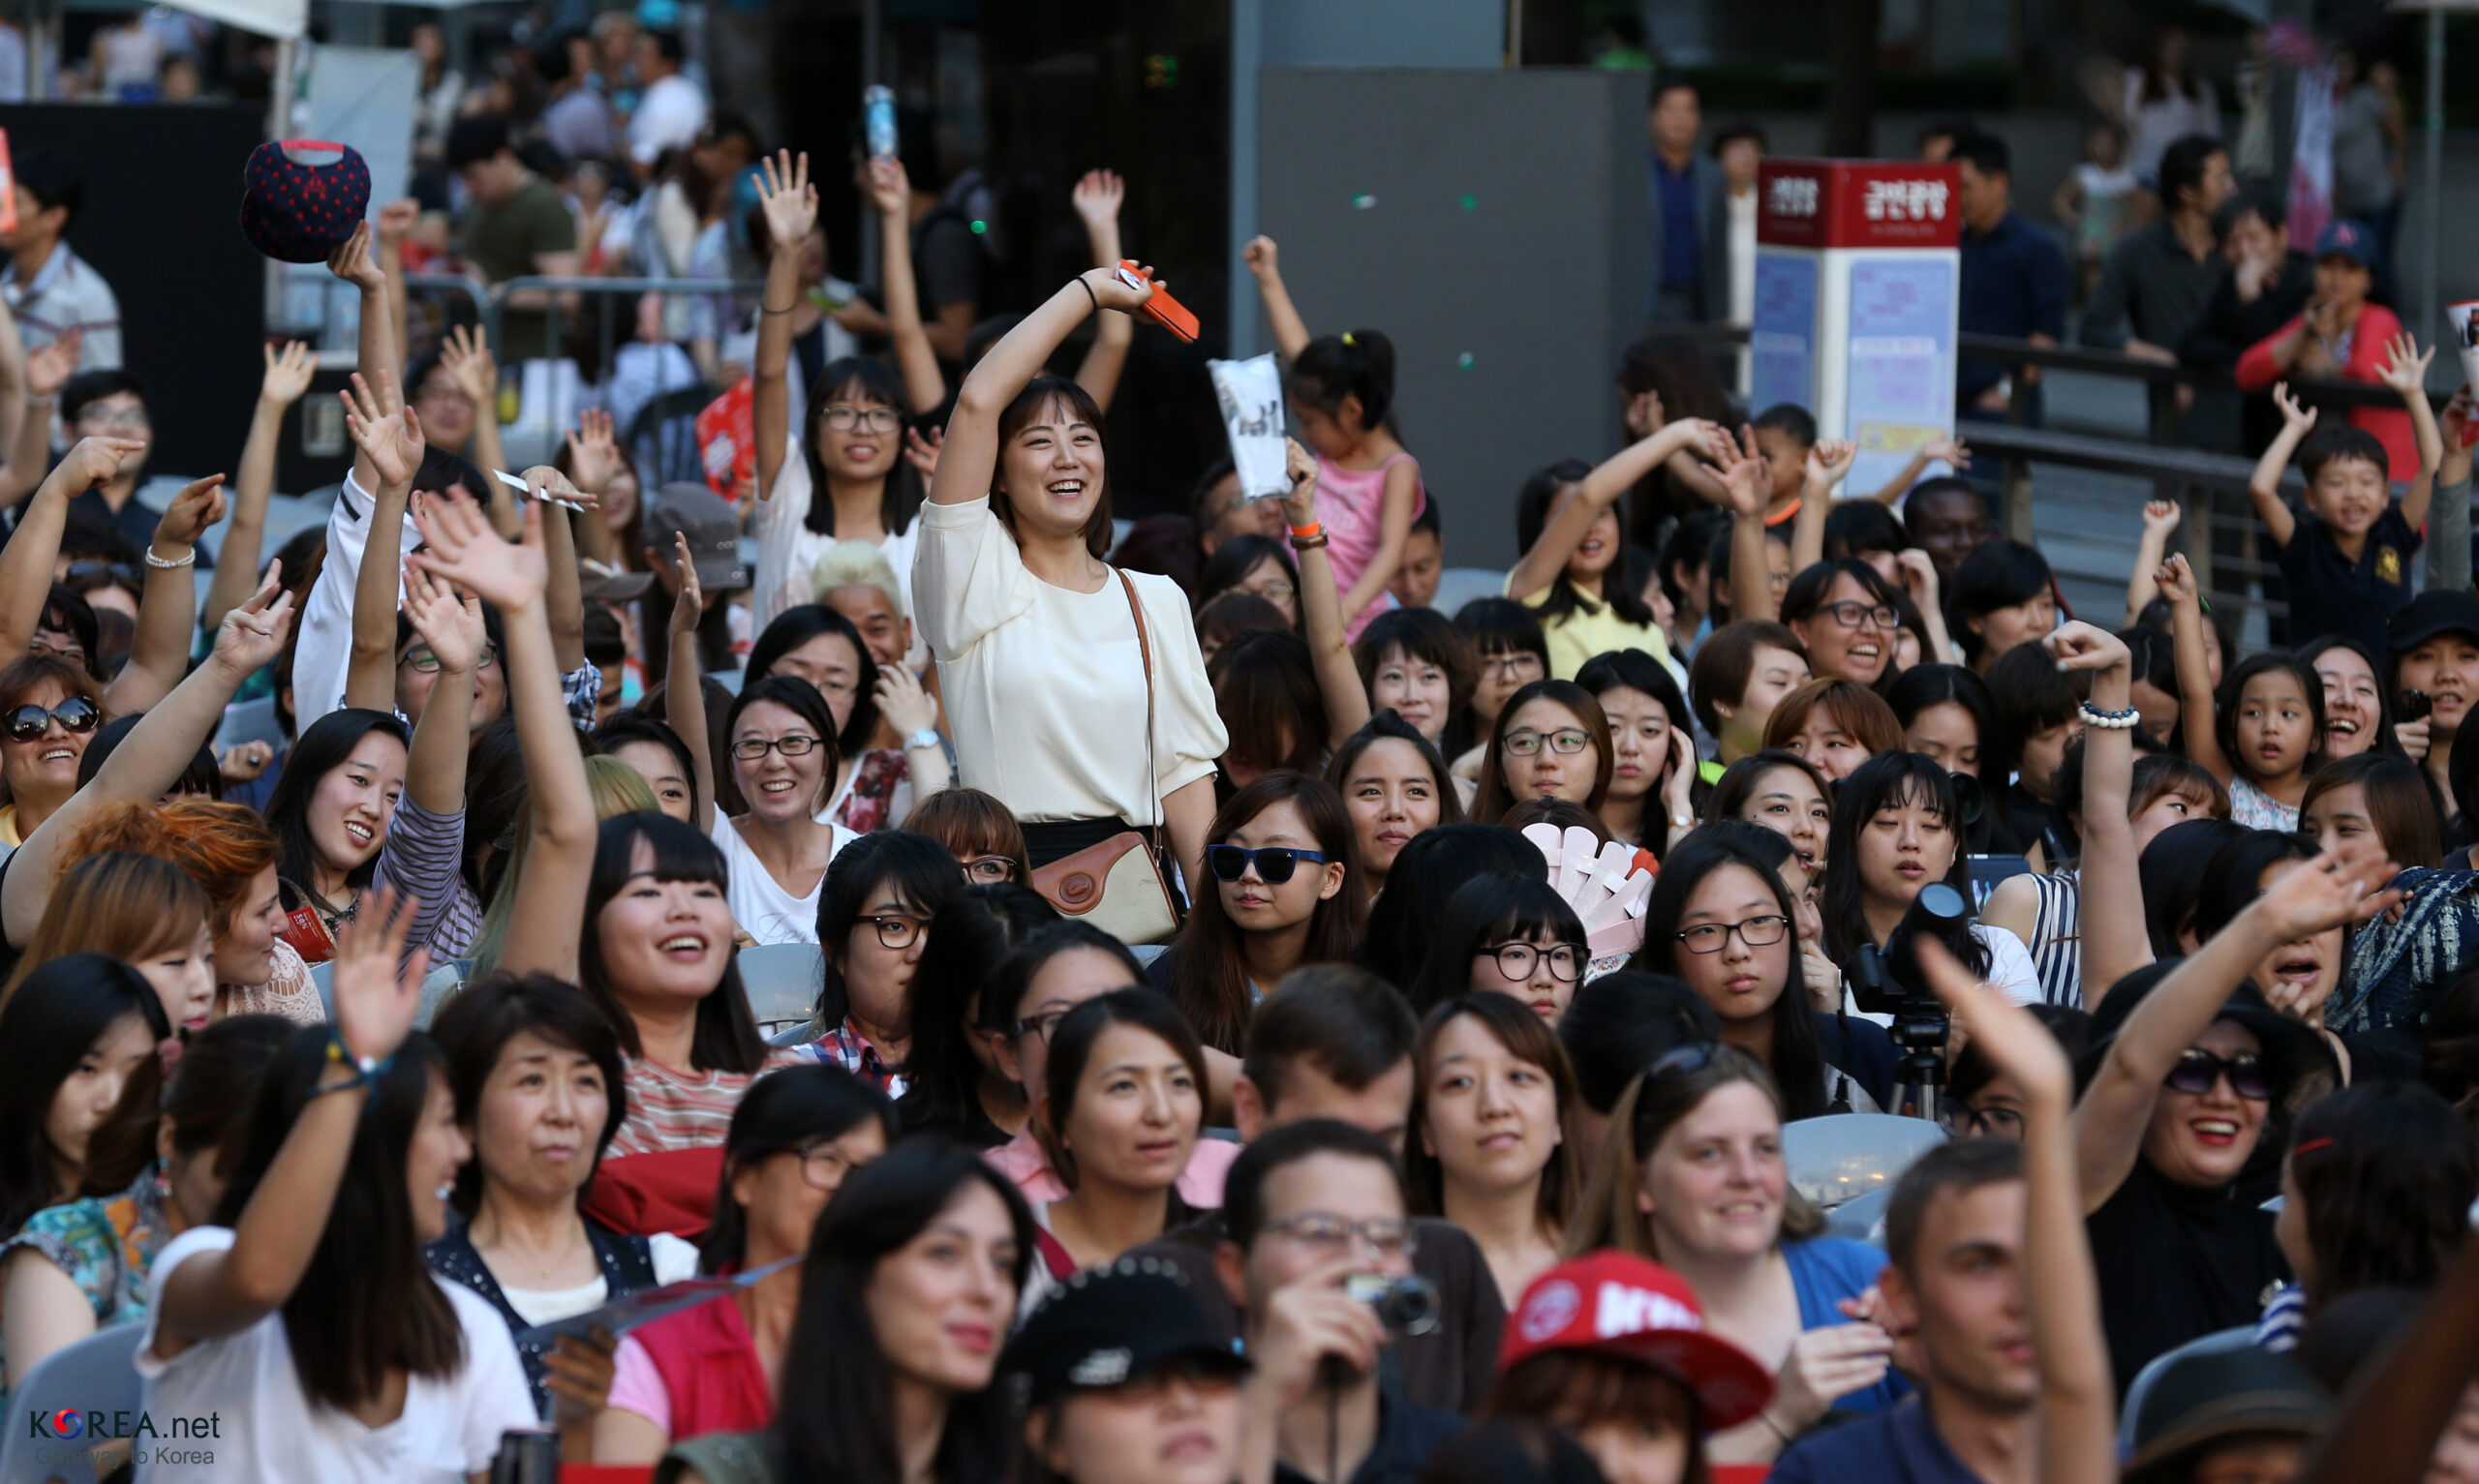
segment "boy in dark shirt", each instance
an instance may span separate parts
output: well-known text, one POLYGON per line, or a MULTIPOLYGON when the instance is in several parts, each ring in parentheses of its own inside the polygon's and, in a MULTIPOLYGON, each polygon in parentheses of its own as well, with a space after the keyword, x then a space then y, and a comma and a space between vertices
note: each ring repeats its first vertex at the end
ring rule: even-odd
POLYGON ((2282 383, 2273 393, 2285 424, 2257 464, 2249 488, 2256 510, 2278 547, 2280 568, 2287 581, 2293 614, 2309 616, 2308 630, 2342 633, 2374 647, 2383 638, 2387 620, 2411 599, 2409 560, 2420 545, 2443 443, 2424 389, 2424 374, 2433 349, 2422 354, 2407 334, 2397 339, 2382 378, 2410 409, 2421 464, 2401 501, 2390 499, 2386 449, 2373 434, 2350 425, 2316 430, 2317 410, 2303 409, 2282 383), (2304 517, 2294 515, 2281 499, 2279 482, 2295 451, 2308 483, 2304 517))

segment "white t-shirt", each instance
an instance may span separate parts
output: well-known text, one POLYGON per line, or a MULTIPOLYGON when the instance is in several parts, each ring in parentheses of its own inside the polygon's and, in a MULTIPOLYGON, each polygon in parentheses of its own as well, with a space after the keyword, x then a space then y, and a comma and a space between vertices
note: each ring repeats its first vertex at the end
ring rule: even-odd
MULTIPOLYGON (((797 436, 788 439, 782 466, 770 498, 757 502, 750 516, 750 530, 759 547, 752 576, 751 623, 758 632, 787 608, 815 601, 812 572, 817 561, 840 538, 812 530, 806 522, 814 495, 803 444, 797 436)), ((878 543, 895 574, 904 615, 914 614, 911 587, 922 518, 918 511, 902 532, 888 534, 878 543)), ((916 623, 912 649, 905 659, 917 669, 928 664, 928 650, 916 623)))
POLYGON ((1160 822, 1160 798, 1211 772, 1227 744, 1184 594, 1168 577, 1130 572, 1144 609, 1152 656, 1153 772, 1147 776, 1147 675, 1128 600, 1116 574, 1096 592, 1082 593, 1042 581, 1024 565, 1014 538, 984 500, 921 507, 913 582, 917 625, 935 653, 962 785, 991 793, 1025 823, 1120 818, 1139 828, 1160 822))
POLYGON ((658 79, 645 90, 627 127, 629 157, 641 166, 653 166, 665 150, 686 147, 695 141, 707 119, 708 106, 703 90, 686 76, 676 74, 658 79))
MULTIPOLYGON (((540 1325, 589 1312, 601 1306, 608 1298, 608 1281, 598 1273, 592 1283, 563 1289, 526 1289, 500 1284, 500 1290, 509 1306, 528 1326, 540 1325)), ((657 1231, 647 1237, 656 1285, 665 1285, 696 1276, 698 1257, 697 1248, 678 1235, 657 1231)))
MULTIPOLYGON (((717 811, 710 836, 724 856, 727 869, 726 901, 738 925, 762 944, 817 943, 816 922, 824 872, 806 893, 797 896, 781 888, 744 839, 731 820, 717 811)), ((840 825, 835 824, 829 861, 860 835, 840 825)))
MULTIPOLYGON (((297 736, 325 714, 342 708, 351 664, 352 611, 358 573, 370 529, 374 499, 349 469, 332 507, 326 529, 326 553, 318 578, 302 606, 292 672, 297 736)), ((401 561, 420 545, 420 534, 410 515, 401 523, 398 601, 402 600, 401 561)))
POLYGON ((479 1295, 454 1282, 439 1282, 463 1328, 465 1362, 449 1378, 411 1377, 401 1415, 377 1429, 308 1398, 300 1386, 280 1311, 235 1334, 193 1345, 168 1361, 152 1355, 166 1287, 182 1262, 202 1253, 228 1251, 235 1238, 231 1228, 201 1226, 173 1238, 157 1258, 148 1278, 148 1316, 135 1365, 144 1380, 143 1407, 157 1418, 219 1414, 218 1436, 196 1446, 186 1439, 163 1445, 168 1462, 149 1444, 136 1473, 143 1484, 223 1484, 232 1480, 314 1480, 321 1484, 463 1484, 470 1474, 487 1470, 505 1432, 539 1428, 519 1358, 505 1321, 479 1295))

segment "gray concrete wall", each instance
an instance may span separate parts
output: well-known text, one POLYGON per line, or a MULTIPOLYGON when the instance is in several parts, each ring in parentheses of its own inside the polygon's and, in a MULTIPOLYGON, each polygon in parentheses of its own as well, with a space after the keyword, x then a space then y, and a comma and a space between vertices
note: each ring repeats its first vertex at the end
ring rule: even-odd
POLYGON ((1307 66, 1493 68, 1501 65, 1504 54, 1506 11, 1502 0, 1262 0, 1264 59, 1268 66, 1307 66))

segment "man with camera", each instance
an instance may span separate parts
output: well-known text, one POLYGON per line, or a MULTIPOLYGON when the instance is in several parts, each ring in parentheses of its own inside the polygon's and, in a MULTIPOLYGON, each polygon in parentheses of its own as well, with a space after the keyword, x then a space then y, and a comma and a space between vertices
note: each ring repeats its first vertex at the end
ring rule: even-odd
POLYGON ((1383 1362, 1397 1332, 1434 1319, 1434 1291, 1412 1273, 1413 1236, 1401 1172, 1389 1147, 1375 1136, 1339 1121, 1317 1119, 1277 1128, 1244 1150, 1227 1176, 1223 1212, 1229 1236, 1216 1255, 1217 1273, 1242 1317, 1246 1346, 1255 1367, 1244 1397, 1246 1452, 1240 1477, 1261 1478, 1270 1453, 1276 1484, 1408 1484, 1461 1425, 1457 1417, 1404 1399, 1383 1362))

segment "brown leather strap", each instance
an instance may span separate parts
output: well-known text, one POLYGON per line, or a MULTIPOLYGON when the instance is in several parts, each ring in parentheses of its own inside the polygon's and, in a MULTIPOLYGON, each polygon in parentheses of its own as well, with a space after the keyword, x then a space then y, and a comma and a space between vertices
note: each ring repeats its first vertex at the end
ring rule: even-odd
POLYGON ((1154 736, 1154 690, 1148 625, 1132 580, 1125 570, 1113 567, 1113 571, 1119 581, 1130 607, 1136 629, 1146 681, 1147 698, 1146 735, 1148 746, 1148 791, 1154 794, 1156 819, 1148 830, 1158 858, 1163 849, 1167 822, 1165 809, 1158 788, 1158 772, 1155 766, 1154 736))

